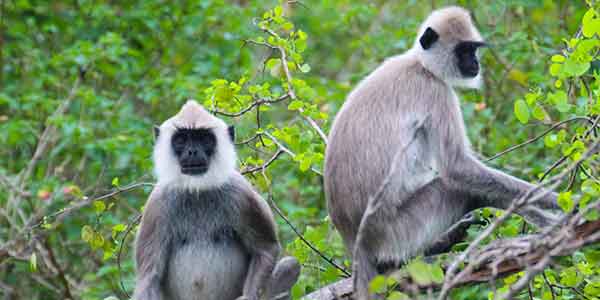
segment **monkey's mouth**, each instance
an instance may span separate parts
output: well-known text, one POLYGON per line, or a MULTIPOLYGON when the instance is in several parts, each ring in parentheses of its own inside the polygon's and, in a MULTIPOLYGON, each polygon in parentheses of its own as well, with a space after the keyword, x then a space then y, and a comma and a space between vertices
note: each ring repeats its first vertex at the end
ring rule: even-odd
POLYGON ((479 72, 479 68, 470 68, 462 70, 462 75, 467 78, 472 78, 477 76, 479 72))
POLYGON ((183 174, 190 175, 199 175, 205 173, 208 169, 208 165, 204 164, 191 164, 187 165, 182 165, 181 170, 183 174))

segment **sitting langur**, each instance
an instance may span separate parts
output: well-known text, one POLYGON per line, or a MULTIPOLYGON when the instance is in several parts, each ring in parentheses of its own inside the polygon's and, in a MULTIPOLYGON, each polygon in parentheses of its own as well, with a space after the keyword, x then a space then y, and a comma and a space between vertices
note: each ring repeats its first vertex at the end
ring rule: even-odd
MULTIPOLYGON (((477 49, 485 44, 472 22, 469 12, 459 7, 448 7, 433 12, 421 27, 413 48, 401 55, 389 58, 351 92, 333 123, 326 152, 324 181, 328 207, 333 223, 340 232, 348 249, 352 253, 357 245, 354 261, 360 266, 359 275, 355 277, 355 290, 364 296, 368 282, 378 273, 383 273, 395 268, 412 256, 427 249, 451 226, 472 210, 483 207, 508 208, 514 200, 534 188, 531 184, 484 165, 473 154, 466 134, 459 102, 453 87, 479 87, 480 71, 477 49), (361 244, 355 245, 360 224, 369 201, 377 194, 383 205, 365 226, 361 244), (379 191, 387 176, 391 176, 383 189, 379 191)), ((522 209, 518 212, 535 224, 543 226, 554 222, 557 216, 543 209, 556 209, 556 194, 548 192, 534 205, 522 209)))
POLYGON ((300 270, 298 262, 293 257, 285 257, 276 264, 280 249, 273 217, 267 204, 236 169, 236 157, 233 141, 233 127, 229 127, 220 119, 215 117, 194 101, 188 101, 176 115, 166 121, 158 128, 154 154, 155 171, 158 181, 146 204, 136 244, 137 279, 134 300, 180 300, 289 299, 289 290, 296 281, 300 270))

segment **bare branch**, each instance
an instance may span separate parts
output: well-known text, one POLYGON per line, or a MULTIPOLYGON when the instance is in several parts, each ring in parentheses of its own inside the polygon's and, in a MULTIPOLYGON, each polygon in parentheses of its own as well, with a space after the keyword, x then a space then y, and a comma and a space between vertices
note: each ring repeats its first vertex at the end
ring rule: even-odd
POLYGON ((574 117, 570 119, 564 120, 553 125, 539 135, 522 143, 512 146, 494 155, 486 160, 488 162, 493 160, 508 153, 523 147, 529 144, 534 143, 554 130, 561 127, 563 125, 574 121, 578 121, 582 120, 591 122, 590 118, 586 117, 574 117))
POLYGON ((289 98, 289 94, 285 94, 274 100, 266 99, 258 99, 254 101, 247 107, 239 111, 234 113, 228 112, 224 112, 216 110, 211 110, 211 112, 217 114, 229 117, 238 117, 243 115, 250 111, 254 108, 259 106, 263 104, 272 104, 280 102, 285 100, 289 98))
MULTIPOLYGON (((543 233, 528 236, 494 241, 495 246, 481 251, 481 253, 495 252, 499 260, 490 259, 481 264, 456 282, 456 287, 484 283, 499 278, 508 276, 527 269, 545 259, 548 254, 548 249, 543 247, 531 248, 530 245, 541 239, 549 240, 543 233), (503 255, 508 249, 517 255, 509 257, 503 255)), ((580 248, 600 241, 600 220, 595 220, 575 227, 571 236, 561 241, 565 245, 560 251, 552 252, 552 257, 569 255, 580 248)), ((352 299, 352 279, 343 279, 307 295, 301 299, 305 300, 347 300, 352 299)), ((401 291, 416 287, 418 291, 423 291, 442 288, 442 286, 434 283, 423 286, 416 285, 410 278, 402 278, 398 286, 401 291)))
POLYGON ((280 155, 284 153, 284 152, 280 147, 270 159, 263 164, 259 166, 249 167, 242 170, 239 172, 243 175, 256 172, 259 171, 264 170, 276 160, 280 155))

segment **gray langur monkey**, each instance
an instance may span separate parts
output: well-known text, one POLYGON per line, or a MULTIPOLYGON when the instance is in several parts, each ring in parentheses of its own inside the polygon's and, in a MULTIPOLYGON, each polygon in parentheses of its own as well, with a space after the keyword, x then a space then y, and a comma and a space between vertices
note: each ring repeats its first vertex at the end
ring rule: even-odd
POLYGON ((299 277, 300 265, 294 257, 285 257, 275 264, 280 252, 275 223, 269 206, 236 169, 236 156, 233 143, 234 131, 220 119, 215 117, 191 99, 181 108, 180 112, 155 129, 156 139, 153 156, 157 183, 145 207, 136 243, 137 282, 134 295, 135 300, 226 300, 289 299, 289 291, 299 277))
MULTIPOLYGON (((485 45, 467 10, 459 7, 447 7, 433 12, 421 26, 414 46, 406 53, 389 58, 367 77, 351 92, 334 120, 326 149, 324 183, 329 213, 333 223, 342 235, 345 245, 358 265, 359 274, 354 274, 355 289, 359 299, 365 299, 369 282, 374 276, 397 268, 404 262, 416 254, 425 251, 449 228, 469 212, 482 207, 508 208, 514 199, 533 189, 533 185, 485 165, 476 158, 470 147, 455 87, 478 88, 481 80, 478 48, 485 45), (364 226, 360 245, 355 245, 361 221, 370 200, 377 193, 381 206, 364 226), (385 188, 378 190, 389 175, 385 188)), ((558 216, 543 209, 558 209, 555 193, 545 191, 545 195, 534 204, 517 211, 531 222, 543 226, 556 222, 558 216)))

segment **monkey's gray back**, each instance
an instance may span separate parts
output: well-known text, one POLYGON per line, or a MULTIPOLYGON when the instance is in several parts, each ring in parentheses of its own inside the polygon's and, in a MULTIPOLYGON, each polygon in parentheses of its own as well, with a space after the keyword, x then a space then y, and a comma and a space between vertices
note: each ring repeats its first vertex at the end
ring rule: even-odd
POLYGON ((169 232, 176 250, 172 253, 167 267, 166 292, 168 299, 179 300, 198 300, 215 299, 232 300, 242 295, 243 286, 249 263, 249 254, 243 245, 237 232, 239 228, 235 221, 240 219, 239 203, 244 203, 244 187, 229 183, 219 188, 206 191, 182 191, 174 190, 165 192, 165 212, 170 220, 177 220, 170 223, 169 232))
MULTIPOLYGON (((395 153, 412 138, 411 127, 415 120, 415 116, 431 115, 431 121, 426 129, 428 135, 433 135, 429 140, 437 143, 420 150, 424 156, 431 155, 435 161, 447 161, 439 159, 440 153, 457 153, 452 148, 466 147, 468 141, 464 140, 464 125, 456 97, 447 96, 454 95, 450 87, 433 77, 410 53, 390 58, 358 85, 348 97, 333 123, 326 150, 324 183, 330 216, 344 239, 347 248, 352 249, 361 219, 369 200, 376 192, 388 174, 395 153)), ((453 197, 445 194, 443 185, 438 179, 420 193, 423 199, 413 199, 405 202, 406 206, 395 208, 406 213, 407 217, 424 208, 436 210, 435 206, 423 205, 422 201, 435 201, 431 197, 453 197)), ((451 220, 433 220, 436 222, 423 222, 424 226, 440 227, 450 225, 451 220)), ((422 228, 424 232, 436 232, 436 228, 422 228)), ((432 237, 424 237, 421 242, 426 244, 432 237)), ((448 207, 439 207, 440 215, 448 215, 441 212, 448 207)), ((400 175, 396 180, 411 180, 400 175)), ((435 218, 435 211, 430 211, 429 215, 435 218)), ((435 166, 443 172, 444 166, 435 166)), ((400 218, 398 226, 403 222, 400 218)))

